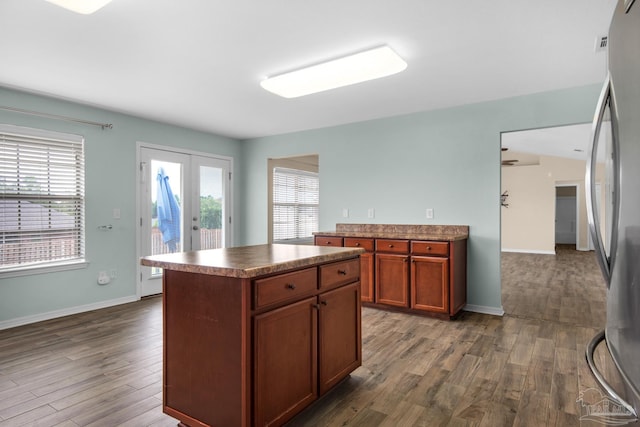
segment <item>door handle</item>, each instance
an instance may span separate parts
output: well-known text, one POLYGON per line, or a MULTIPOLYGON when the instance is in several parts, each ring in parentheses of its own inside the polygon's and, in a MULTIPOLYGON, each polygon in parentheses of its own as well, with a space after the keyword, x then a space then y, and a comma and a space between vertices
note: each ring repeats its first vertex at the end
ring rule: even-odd
POLYGON ((637 414, 633 406, 618 395, 597 368, 593 355, 598 344, 605 339, 605 331, 602 330, 592 338, 592 340, 587 344, 585 356, 589 367, 593 375, 603 390, 607 393, 608 397, 615 401, 626 409, 633 417, 637 418, 637 414))
MULTIPOLYGON (((612 123, 613 147, 613 172, 614 180, 613 184, 615 187, 618 174, 618 169, 616 136, 613 124, 615 109, 611 87, 610 75, 607 74, 598 102, 592 125, 592 140, 588 150, 585 177, 585 187, 589 231, 595 246, 596 258, 604 276, 607 289, 610 285, 611 269, 614 256, 607 256, 602 236, 600 232, 600 216, 598 211, 599 207, 595 205, 596 197, 595 179, 597 162, 597 150, 601 127, 606 109, 608 103, 610 107, 612 123)), ((614 187, 613 195, 607 195, 613 198, 613 206, 611 236, 608 236, 611 250, 617 241, 617 192, 614 187)))

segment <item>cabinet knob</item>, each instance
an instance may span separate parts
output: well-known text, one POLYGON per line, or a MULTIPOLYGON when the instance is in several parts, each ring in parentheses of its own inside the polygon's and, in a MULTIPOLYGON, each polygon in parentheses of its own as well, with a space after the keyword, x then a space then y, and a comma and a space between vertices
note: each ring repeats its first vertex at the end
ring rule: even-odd
POLYGON ((287 283, 289 284, 286 284, 286 288, 289 289, 293 290, 297 288, 296 287, 295 284, 291 283, 287 283))
POLYGON ((325 300, 323 300, 319 303, 325 306, 329 305, 327 304, 329 303, 325 300))
POLYGON ((393 248, 394 246, 391 244, 388 245, 389 248, 393 248))
POLYGON ((357 242, 355 244, 356 247, 360 246, 360 244, 361 243, 357 242))
POLYGON ((346 270, 338 270, 338 274, 342 275, 346 275, 347 274, 346 270))
POLYGON ((332 244, 329 240, 328 242, 327 240, 326 245, 331 245, 332 244))
POLYGON ((320 309, 320 304, 312 304, 312 308, 316 309, 320 309))
POLYGON ((433 249, 429 246, 428 245, 426 249, 429 250, 433 249))

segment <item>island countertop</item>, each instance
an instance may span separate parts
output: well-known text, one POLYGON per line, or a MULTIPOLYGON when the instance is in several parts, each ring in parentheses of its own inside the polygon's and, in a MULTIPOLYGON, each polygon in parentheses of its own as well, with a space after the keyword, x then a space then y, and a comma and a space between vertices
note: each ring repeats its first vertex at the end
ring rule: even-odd
POLYGON ((326 262, 336 261, 357 256, 364 253, 364 249, 356 248, 327 247, 304 245, 271 244, 205 250, 148 256, 140 259, 141 265, 179 271, 238 278, 251 278, 326 262))

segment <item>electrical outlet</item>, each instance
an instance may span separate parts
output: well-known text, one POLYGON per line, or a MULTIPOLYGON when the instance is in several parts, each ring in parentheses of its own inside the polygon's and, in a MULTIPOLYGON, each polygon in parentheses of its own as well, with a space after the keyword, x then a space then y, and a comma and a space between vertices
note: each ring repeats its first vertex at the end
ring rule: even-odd
POLYGON ((368 218, 375 218, 375 209, 373 208, 369 208, 367 214, 368 218))
POLYGON ((343 208, 342 211, 342 217, 344 218, 348 218, 349 216, 349 209, 347 208, 343 208))
POLYGON ((426 218, 429 219, 433 219, 434 217, 434 210, 431 208, 427 208, 426 211, 426 218))

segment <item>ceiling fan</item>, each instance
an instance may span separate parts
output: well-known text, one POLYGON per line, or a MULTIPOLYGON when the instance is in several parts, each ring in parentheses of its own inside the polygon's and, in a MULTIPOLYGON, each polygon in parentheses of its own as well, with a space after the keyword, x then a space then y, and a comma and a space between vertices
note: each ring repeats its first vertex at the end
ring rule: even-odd
MULTIPOLYGON (((517 158, 512 160, 502 160, 501 165, 504 166, 514 166, 516 162, 518 162, 517 158)), ((501 147, 501 151, 504 152, 508 151, 508 147, 501 147)))

